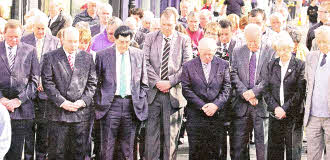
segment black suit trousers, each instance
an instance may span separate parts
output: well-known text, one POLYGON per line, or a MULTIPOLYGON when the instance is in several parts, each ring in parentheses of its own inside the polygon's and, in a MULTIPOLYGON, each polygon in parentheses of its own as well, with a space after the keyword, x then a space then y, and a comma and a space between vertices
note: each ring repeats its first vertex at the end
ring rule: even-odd
POLYGON ((23 146, 24 148, 24 154, 25 160, 31 160, 33 159, 34 151, 34 146, 33 148, 34 140, 34 136, 33 132, 34 128, 34 120, 30 119, 32 120, 11 120, 12 133, 12 137, 10 149, 9 150, 5 157, 6 160, 18 160, 22 159, 22 158, 23 146))
POLYGON ((188 110, 188 114, 186 127, 188 136, 189 148, 189 160, 218 160, 222 158, 226 152, 222 150, 226 143, 226 136, 224 130, 224 120, 219 118, 219 112, 217 112, 211 117, 206 116, 202 111, 193 111, 189 114, 188 110))
POLYGON ((57 122, 51 121, 49 124, 49 143, 48 154, 49 152, 48 160, 82 160, 89 156, 88 149, 88 141, 90 130, 90 121, 73 123, 61 122, 57 122))
POLYGON ((39 160, 45 160, 47 155, 48 143, 48 121, 46 117, 45 116, 45 110, 48 106, 46 105, 48 104, 47 100, 38 99, 36 103, 35 103, 39 109, 39 111, 36 111, 36 117, 35 121, 36 129, 35 133, 36 135, 35 149, 36 153, 36 159, 39 160))

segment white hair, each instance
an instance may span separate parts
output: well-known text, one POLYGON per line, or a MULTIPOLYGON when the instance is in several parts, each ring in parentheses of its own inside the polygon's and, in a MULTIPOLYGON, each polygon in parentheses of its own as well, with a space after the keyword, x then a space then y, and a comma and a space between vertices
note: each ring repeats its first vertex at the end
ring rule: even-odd
POLYGON ((262 31, 262 29, 259 25, 252 23, 248 24, 244 29, 244 34, 246 35, 250 33, 258 33, 261 37, 262 31))
POLYGON ((330 26, 322 25, 324 26, 321 26, 315 30, 315 36, 316 40, 319 40, 323 38, 328 38, 330 41, 330 26))
POLYGON ((42 24, 47 27, 48 26, 49 18, 45 15, 37 15, 31 18, 33 18, 33 24, 42 24))
POLYGON ((280 13, 278 12, 275 12, 271 14, 270 17, 270 21, 274 20, 272 19, 278 19, 282 24, 284 20, 284 16, 280 13))
POLYGON ((291 36, 290 35, 287 31, 282 31, 278 33, 275 38, 272 45, 273 47, 276 51, 281 48, 289 48, 291 50, 293 49, 295 45, 293 41, 291 36))
POLYGON ((144 15, 142 21, 144 21, 151 22, 154 17, 154 14, 150 11, 144 11, 144 15))
POLYGON ((207 47, 212 50, 216 50, 217 48, 217 44, 216 40, 215 40, 212 38, 204 37, 206 38, 202 38, 199 42, 198 48, 205 47, 207 47))
POLYGON ((63 32, 63 38, 66 39, 66 35, 70 33, 74 33, 74 34, 78 35, 79 38, 79 32, 77 28, 71 26, 66 28, 65 28, 63 32))
POLYGON ((208 17, 210 20, 212 18, 212 14, 208 9, 204 9, 200 11, 200 15, 204 15, 208 17))
POLYGON ((129 24, 133 24, 137 25, 137 22, 135 18, 133 17, 127 17, 125 20, 124 24, 126 25, 129 24))
POLYGON ((97 6, 100 8, 98 8, 98 12, 102 11, 103 10, 107 10, 111 13, 111 17, 113 12, 113 7, 108 3, 103 3, 97 6))

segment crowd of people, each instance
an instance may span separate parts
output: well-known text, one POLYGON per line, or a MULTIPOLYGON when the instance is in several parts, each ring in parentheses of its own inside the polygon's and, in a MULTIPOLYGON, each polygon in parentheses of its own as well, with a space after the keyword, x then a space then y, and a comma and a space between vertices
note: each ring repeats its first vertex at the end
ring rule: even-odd
POLYGON ((212 12, 208 1, 200 11, 192 9, 191 0, 181 0, 179 9, 167 7, 157 19, 152 12, 136 8, 130 10, 129 17, 123 20, 112 15, 113 9, 111 5, 93 0, 87 0, 86 9, 72 18, 63 11, 62 0, 52 0, 49 5, 49 16, 37 9, 30 10, 25 16, 25 25, 14 19, 5 20, 0 18, 0 159, 11 160, 30 159, 47 160, 83 160, 87 159, 106 160, 131 160, 135 159, 152 160, 177 160, 178 147, 182 142, 182 138, 187 132, 190 160, 225 160, 229 157, 233 160, 250 160, 250 142, 254 140, 257 160, 301 160, 303 138, 306 134, 308 160, 330 159, 330 101, 330 61, 327 55, 330 51, 330 0, 312 0, 307 10, 309 20, 307 36, 302 29, 290 24, 294 17, 290 16, 286 2, 282 0, 275 0, 268 15, 264 9, 258 8, 257 1, 248 1, 251 8, 247 14, 243 13, 247 0, 225 0, 221 13, 212 12), (302 42, 306 36, 306 43, 302 42))

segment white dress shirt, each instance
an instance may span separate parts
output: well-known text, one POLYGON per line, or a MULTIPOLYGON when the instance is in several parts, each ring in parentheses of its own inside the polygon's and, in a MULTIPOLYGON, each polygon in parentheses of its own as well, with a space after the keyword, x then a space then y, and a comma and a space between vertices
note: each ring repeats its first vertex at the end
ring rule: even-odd
POLYGON ((281 67, 281 77, 280 92, 280 105, 283 106, 284 102, 284 87, 283 83, 286 73, 287 72, 290 61, 290 59, 285 63, 287 64, 283 64, 283 63, 280 59, 279 64, 281 67))
MULTIPOLYGON (((9 63, 9 47, 10 47, 5 41, 6 53, 8 60, 9 63)), ((11 53, 15 56, 16 56, 17 50, 17 45, 13 47, 12 46, 11 53)))
POLYGON ((130 58, 129 51, 124 52, 126 53, 121 54, 116 47, 116 78, 117 82, 115 95, 120 95, 120 86, 122 83, 126 83, 126 95, 131 95, 131 63, 130 58), (121 73, 121 62, 122 56, 124 56, 124 60, 126 65, 125 72, 124 72, 126 75, 126 82, 121 81, 120 77, 121 73))
POLYGON ((44 37, 41 39, 37 39, 39 38, 35 37, 36 42, 37 56, 37 57, 40 63, 40 60, 42 53, 44 42, 44 37))
POLYGON ((0 104, 0 160, 2 160, 3 159, 5 155, 8 151, 10 147, 11 141, 11 122, 10 117, 8 111, 4 105, 0 104))
POLYGON ((52 18, 51 19, 50 25, 52 25, 52 23, 54 23, 58 17, 59 15, 60 14, 57 15, 52 18))

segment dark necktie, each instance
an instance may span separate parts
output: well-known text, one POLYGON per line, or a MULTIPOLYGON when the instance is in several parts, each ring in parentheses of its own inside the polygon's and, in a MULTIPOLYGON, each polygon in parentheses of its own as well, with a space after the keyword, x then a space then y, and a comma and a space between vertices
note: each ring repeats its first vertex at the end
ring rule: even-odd
POLYGON ((327 55, 325 54, 323 54, 323 58, 320 65, 322 67, 325 63, 326 65, 326 59, 327 55))
POLYGON ((169 38, 165 38, 165 43, 163 51, 162 59, 161 72, 161 79, 164 80, 168 80, 168 62, 169 58, 170 46, 170 40, 169 38))
POLYGON ((15 56, 12 51, 12 47, 8 47, 9 58, 8 56, 9 62, 8 60, 9 64, 10 71, 12 71, 15 59, 15 56))
POLYGON ((249 87, 250 89, 254 87, 255 82, 255 78, 256 64, 256 54, 257 53, 253 52, 252 53, 249 64, 249 87))

